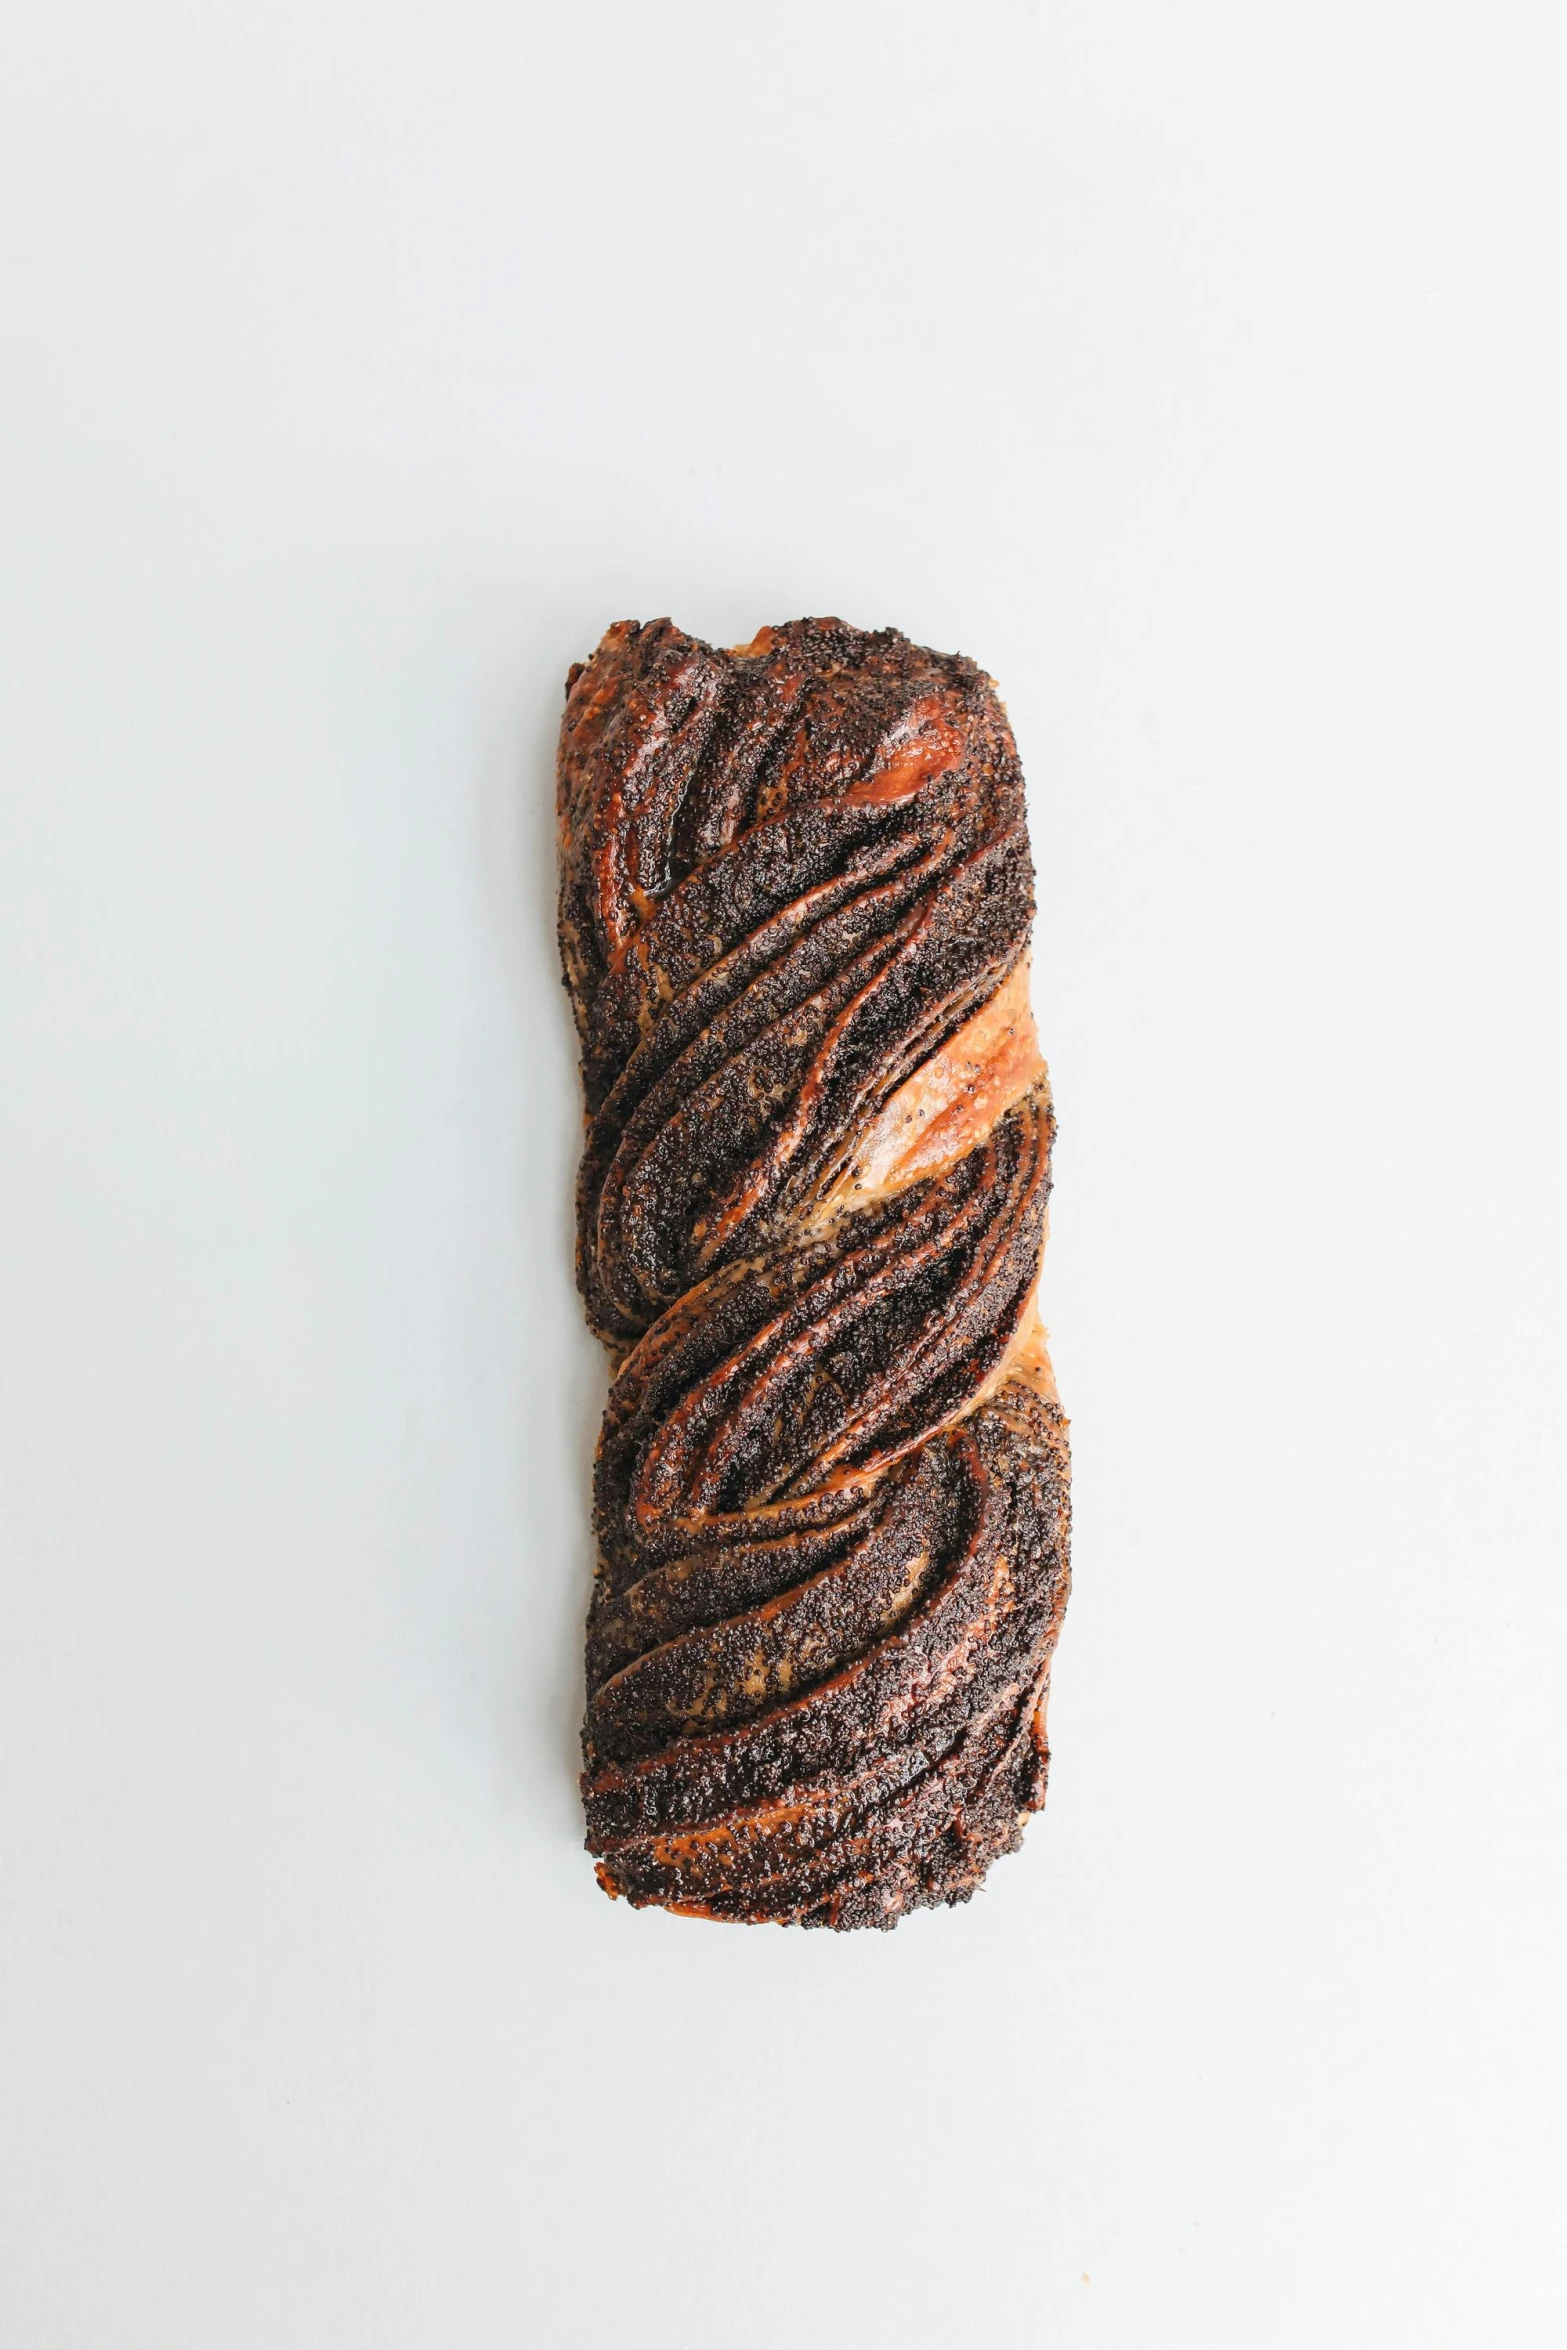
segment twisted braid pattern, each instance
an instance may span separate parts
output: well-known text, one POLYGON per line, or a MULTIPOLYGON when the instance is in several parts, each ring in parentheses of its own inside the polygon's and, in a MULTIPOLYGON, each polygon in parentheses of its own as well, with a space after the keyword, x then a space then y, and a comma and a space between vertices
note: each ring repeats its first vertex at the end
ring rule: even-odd
POLYGON ((725 652, 661 622, 619 624, 569 677, 558 768, 561 950, 581 1045, 587 1120, 578 1192, 578 1278, 589 1319, 616 1359, 595 1471, 596 1582, 588 1629, 584 1791, 590 1849, 609 1893, 711 1918, 886 1928, 912 1907, 965 1900, 1045 1797, 1047 1677, 1069 1582, 1067 1434, 1035 1309, 1055 1123, 1026 993, 1033 896, 1019 761, 995 688, 971 662, 829 620, 803 620, 725 652))

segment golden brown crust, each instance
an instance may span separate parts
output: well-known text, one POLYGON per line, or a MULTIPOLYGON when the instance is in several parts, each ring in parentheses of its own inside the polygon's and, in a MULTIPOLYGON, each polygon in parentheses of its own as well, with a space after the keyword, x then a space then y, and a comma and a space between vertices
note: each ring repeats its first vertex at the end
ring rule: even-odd
POLYGON ((618 1356, 596 1467, 597 1582, 589 1626, 584 1788, 591 1846, 606 1891, 701 1916, 885 1927, 912 1906, 965 1899, 1045 1793, 1044 1696, 1068 1580, 1067 1435, 1034 1306, 1055 1122, 1027 995, 1032 886, 1017 755, 994 688, 971 663, 831 621, 803 621, 725 653, 662 623, 619 623, 569 681, 559 768, 562 957, 582 1045, 588 1116, 578 1202, 578 1273, 590 1320, 618 1356))

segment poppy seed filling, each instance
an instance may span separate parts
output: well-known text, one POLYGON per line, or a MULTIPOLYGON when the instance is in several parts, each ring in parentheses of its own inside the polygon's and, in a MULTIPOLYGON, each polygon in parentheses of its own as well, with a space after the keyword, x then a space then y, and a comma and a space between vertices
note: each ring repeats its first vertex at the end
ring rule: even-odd
POLYGON ((1035 1306, 1055 1122, 1026 992, 1033 890, 1020 763, 995 687, 970 661, 830 620, 803 620, 725 652, 662 622, 617 624, 569 678, 558 765, 561 954, 581 1047, 586 1122, 577 1201, 577 1275, 589 1320, 616 1360, 593 1480, 597 1566, 588 1626, 583 1798, 601 1885, 632 1902, 715 1919, 888 1928, 911 1908, 965 1901, 1045 1798, 1048 1673, 1069 1586, 1068 1439, 1035 1306))

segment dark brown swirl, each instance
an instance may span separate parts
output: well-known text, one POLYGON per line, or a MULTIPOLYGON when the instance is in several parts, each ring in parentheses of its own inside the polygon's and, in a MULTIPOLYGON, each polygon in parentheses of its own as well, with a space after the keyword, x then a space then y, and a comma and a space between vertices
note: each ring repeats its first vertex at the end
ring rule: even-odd
POLYGON ((888 1926, 910 1907, 965 1899, 1045 1793, 1044 1694, 1069 1575, 1066 1432, 1034 1308, 1055 1125, 1026 997, 1032 886, 1018 757, 994 687, 970 662, 830 621, 799 621, 724 653, 661 623, 617 625, 569 680, 559 766, 562 960, 581 1039, 587 1122, 578 1198, 578 1277, 591 1322, 618 1355, 595 1471, 598 1577, 590 1619, 584 1788, 591 1848, 608 1891, 712 1917, 888 1926))

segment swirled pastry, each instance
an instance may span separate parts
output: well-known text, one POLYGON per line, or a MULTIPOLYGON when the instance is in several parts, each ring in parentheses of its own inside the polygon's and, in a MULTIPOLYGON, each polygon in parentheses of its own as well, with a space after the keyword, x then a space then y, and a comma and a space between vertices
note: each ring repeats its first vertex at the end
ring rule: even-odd
POLYGON ((560 941, 581 1047, 587 1121, 578 1195, 578 1278, 590 1321, 616 1360, 594 1476, 597 1575, 588 1628, 584 1791, 590 1848, 609 1894, 709 1918, 888 1928, 910 1907, 964 1901, 1045 1797, 1047 1677, 1069 1583, 1067 1435, 1035 1308, 1055 1123, 1027 996, 1032 887, 1020 763, 995 687, 970 661, 825 619, 769 628, 739 650, 714 649, 665 622, 617 624, 569 678, 559 757, 560 941))

